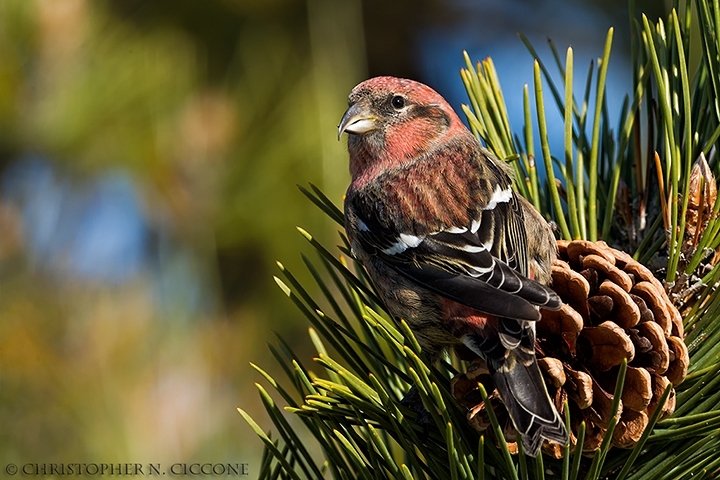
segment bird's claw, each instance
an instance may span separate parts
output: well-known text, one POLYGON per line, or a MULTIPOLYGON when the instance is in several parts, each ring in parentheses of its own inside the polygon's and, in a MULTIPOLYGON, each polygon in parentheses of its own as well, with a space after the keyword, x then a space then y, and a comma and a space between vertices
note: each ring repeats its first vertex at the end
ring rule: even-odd
POLYGON ((423 404, 417 387, 413 385, 401 401, 401 405, 407 408, 417 415, 416 424, 422 428, 419 436, 422 443, 425 445, 429 437, 431 426, 433 422, 432 418, 430 414, 423 404))

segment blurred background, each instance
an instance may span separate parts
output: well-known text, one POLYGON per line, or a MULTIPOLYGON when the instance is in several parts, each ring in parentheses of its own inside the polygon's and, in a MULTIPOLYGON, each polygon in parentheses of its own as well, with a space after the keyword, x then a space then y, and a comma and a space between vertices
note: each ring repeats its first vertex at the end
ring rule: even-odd
MULTIPOLYGON (((250 360, 283 378, 266 346, 279 332, 308 362, 312 355, 305 320, 271 280, 279 260, 310 286, 299 253, 310 251, 294 226, 301 225, 330 247, 338 243, 337 227, 305 199, 296 186, 314 183, 340 205, 348 180, 344 139, 338 143, 335 130, 352 86, 373 75, 394 75, 419 79, 438 89, 456 109, 466 100, 459 74, 465 48, 474 61, 493 56, 515 131, 522 127, 522 85, 532 82, 532 58, 516 35, 523 31, 552 68, 547 39, 552 39, 561 52, 574 45, 577 89, 582 91, 590 62, 601 55, 607 28, 616 26, 609 81, 609 109, 617 112, 629 85, 629 9, 626 1, 498 0, 204 0, 3 0, 0 4, 0 464, 35 462, 249 462, 251 476, 257 474, 262 446, 235 410, 240 405, 269 429, 254 383, 261 379, 249 366, 250 360)), ((665 15, 670 3, 645 0, 635 6, 653 18, 665 15)))

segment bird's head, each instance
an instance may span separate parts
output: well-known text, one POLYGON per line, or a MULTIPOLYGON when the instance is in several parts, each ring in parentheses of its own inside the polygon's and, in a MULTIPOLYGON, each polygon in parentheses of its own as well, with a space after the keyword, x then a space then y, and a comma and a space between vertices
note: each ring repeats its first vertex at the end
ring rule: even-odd
POLYGON ((361 83, 354 88, 348 98, 349 107, 343 116, 338 129, 338 138, 345 132, 349 134, 348 143, 351 174, 355 177, 366 174, 368 169, 388 168, 411 161, 429 150, 441 141, 447 141, 452 135, 469 133, 448 103, 435 91, 426 85, 412 80, 385 76, 372 78, 361 83))

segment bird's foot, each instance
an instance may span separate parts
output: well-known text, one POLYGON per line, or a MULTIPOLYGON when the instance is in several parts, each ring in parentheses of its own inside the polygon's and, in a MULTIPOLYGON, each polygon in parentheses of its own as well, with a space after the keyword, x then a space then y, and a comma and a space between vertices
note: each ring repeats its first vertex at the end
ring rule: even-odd
POLYGON ((420 433, 420 439, 424 445, 429 437, 431 425, 433 424, 432 416, 430 414, 423 404, 417 387, 413 385, 401 401, 401 405, 407 408, 416 414, 417 416, 416 422, 422 429, 420 433))

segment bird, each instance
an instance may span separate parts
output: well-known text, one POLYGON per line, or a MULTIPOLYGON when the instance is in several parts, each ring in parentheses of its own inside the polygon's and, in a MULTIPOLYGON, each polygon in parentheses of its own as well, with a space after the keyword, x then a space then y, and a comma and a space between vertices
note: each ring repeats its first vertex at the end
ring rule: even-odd
POLYGON ((512 188, 513 179, 509 165, 493 156, 465 126, 446 100, 429 86, 413 80, 381 75, 359 83, 348 96, 348 107, 338 126, 338 139, 346 133, 351 181, 344 199, 345 228, 353 256, 362 263, 392 317, 406 320, 426 356, 434 362, 446 349, 467 349, 486 361, 496 387, 528 455, 537 456, 544 438, 565 445, 568 439, 565 425, 549 396, 535 356, 535 322, 540 319, 539 308, 559 309, 563 301, 548 286, 557 249, 552 229, 538 211, 512 188))

